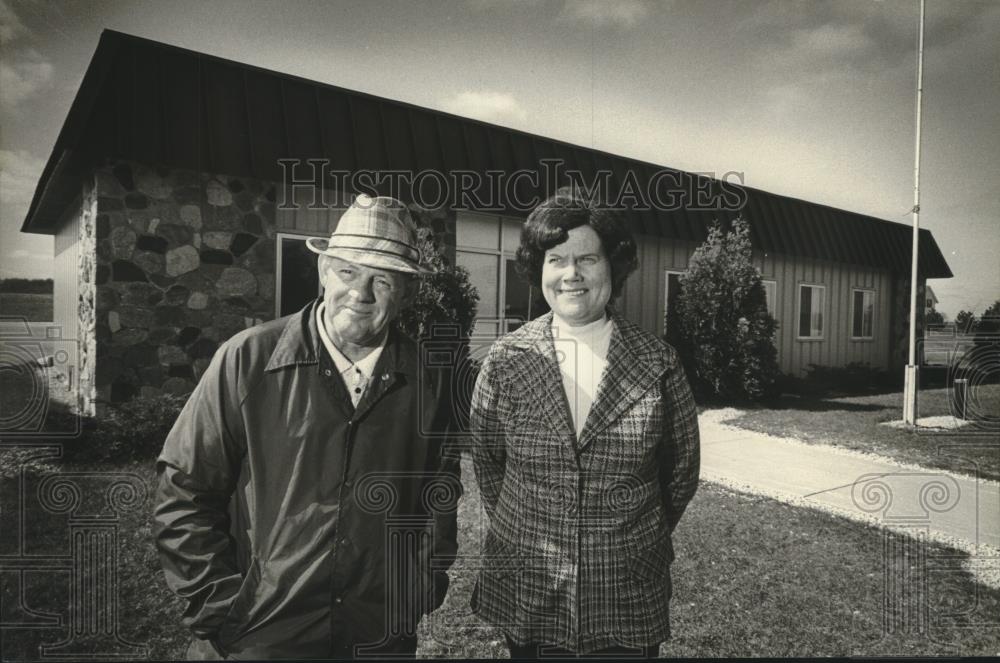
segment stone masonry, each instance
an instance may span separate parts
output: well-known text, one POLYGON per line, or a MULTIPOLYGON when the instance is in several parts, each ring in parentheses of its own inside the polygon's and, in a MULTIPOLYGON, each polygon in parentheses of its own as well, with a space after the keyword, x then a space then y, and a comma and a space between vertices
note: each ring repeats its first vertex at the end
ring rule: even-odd
MULTIPOLYGON (((276 184, 247 178, 152 167, 130 162, 110 162, 96 169, 89 219, 85 200, 81 229, 81 322, 90 321, 80 329, 92 349, 85 355, 91 377, 83 392, 96 395, 96 406, 123 402, 135 397, 190 393, 220 344, 235 333, 275 317, 276 184)), ((431 239, 450 265, 455 261, 455 213, 448 209, 432 210, 410 207, 419 224, 432 230, 431 239)))
POLYGON ((184 394, 192 390, 220 343, 239 331, 273 317, 275 277, 274 211, 275 185, 244 178, 154 168, 126 162, 107 164, 95 172, 97 197, 96 238, 96 395, 99 403, 119 403, 137 395, 184 394))
POLYGON ((79 279, 77 291, 77 316, 79 347, 77 409, 84 414, 93 416, 96 412, 96 377, 97 353, 96 326, 98 314, 96 308, 96 239, 95 220, 98 214, 97 193, 92 182, 83 188, 78 235, 77 270, 79 279))

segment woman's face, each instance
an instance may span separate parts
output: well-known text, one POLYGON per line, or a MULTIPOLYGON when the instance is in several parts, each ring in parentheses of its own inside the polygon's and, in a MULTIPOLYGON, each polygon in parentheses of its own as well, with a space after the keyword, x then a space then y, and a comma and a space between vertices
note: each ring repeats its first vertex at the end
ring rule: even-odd
POLYGON ((566 241, 546 251, 543 261, 541 281, 543 296, 553 311, 572 326, 581 326, 602 318, 611 296, 612 284, 610 262, 605 254, 598 234, 589 226, 583 225, 570 230, 566 241))

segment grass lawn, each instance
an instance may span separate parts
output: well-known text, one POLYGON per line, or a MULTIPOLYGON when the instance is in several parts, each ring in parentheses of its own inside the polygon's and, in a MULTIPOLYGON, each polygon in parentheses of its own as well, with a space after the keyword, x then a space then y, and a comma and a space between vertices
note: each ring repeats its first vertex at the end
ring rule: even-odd
MULTIPOLYGON (((984 478, 1000 481, 1000 436, 997 432, 997 419, 1000 415, 1000 385, 979 385, 974 392, 976 411, 993 416, 993 423, 987 425, 971 424, 954 431, 927 429, 897 429, 879 424, 902 419, 902 393, 834 398, 807 398, 784 395, 775 405, 747 409, 744 415, 726 422, 739 427, 783 437, 792 437, 808 443, 827 444, 883 455, 903 462, 968 474, 977 473, 984 478)), ((918 410, 919 418, 951 414, 947 389, 926 389, 919 392, 918 410)))
MULTIPOLYGON (((961 567, 964 554, 936 545, 926 545, 926 607, 929 618, 924 634, 905 631, 883 638, 883 548, 886 542, 903 542, 901 537, 807 509, 797 509, 766 498, 746 496, 704 483, 675 535, 674 593, 672 607, 673 640, 662 651, 667 656, 997 655, 1000 651, 1000 592, 977 586, 961 567)), ((146 645, 150 659, 175 659, 182 656, 189 637, 179 623, 183 605, 167 591, 151 541, 149 498, 126 517, 119 531, 120 634, 127 640, 146 645)), ((472 617, 468 607, 482 532, 479 500, 469 461, 462 464, 467 492, 460 506, 460 558, 452 572, 452 586, 443 607, 421 625, 420 655, 427 657, 505 657, 501 634, 472 617)), ((30 479, 26 546, 31 552, 63 556, 70 551, 65 517, 46 513, 33 500, 37 479, 30 479)), ((28 607, 67 616, 68 585, 65 573, 26 573, 28 607)), ((58 629, 4 630, 0 657, 4 660, 38 659, 38 644, 60 641, 67 631, 58 629)), ((131 464, 116 468, 74 467, 65 469, 131 472, 151 482, 154 474, 149 464, 131 464)), ((0 597, 6 618, 15 602, 11 575, 5 576, 0 597)), ((0 497, 6 505, 13 489, 9 458, 0 481, 0 497)), ((5 532, 12 524, 8 509, 0 520, 5 532)), ((898 564, 924 566, 909 558, 894 558, 898 564)), ((14 544, 4 535, 5 549, 14 544)))
POLYGON ((38 293, 22 293, 0 292, 0 315, 5 316, 21 317, 30 322, 48 322, 53 320, 53 295, 38 293))
POLYGON ((68 403, 74 399, 75 393, 69 391, 56 379, 57 373, 53 368, 41 368, 23 361, 24 356, 10 352, 15 358, 5 357, 0 360, 0 439, 19 433, 25 435, 46 433, 54 435, 71 436, 79 427, 79 418, 73 415, 68 403))

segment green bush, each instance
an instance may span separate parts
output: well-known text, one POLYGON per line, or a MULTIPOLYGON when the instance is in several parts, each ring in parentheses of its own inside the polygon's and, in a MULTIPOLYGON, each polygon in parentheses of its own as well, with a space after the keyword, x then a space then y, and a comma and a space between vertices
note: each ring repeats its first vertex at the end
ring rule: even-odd
POLYGON ((767 311, 766 299, 759 271, 753 266, 748 222, 738 217, 727 234, 716 221, 710 229, 706 242, 695 250, 686 272, 680 276, 681 290, 666 322, 667 341, 677 348, 695 393, 701 397, 729 401, 753 401, 774 395, 778 376, 777 351, 773 340, 778 324, 767 311))
POLYGON ((412 306, 405 310, 397 322, 400 329, 414 339, 426 338, 434 325, 449 324, 458 326, 462 338, 469 337, 476 315, 479 298, 476 288, 471 284, 468 272, 464 267, 448 265, 433 241, 433 233, 428 227, 418 228, 419 247, 427 265, 436 271, 432 274, 422 277, 418 293, 412 306))
POLYGON ((163 446, 166 437, 187 400, 187 396, 163 395, 155 397, 138 397, 121 404, 110 406, 104 414, 98 417, 84 417, 81 422, 81 434, 65 443, 64 459, 73 462, 119 462, 151 460, 156 458, 163 446))
MULTIPOLYGON (((997 347, 1000 336, 1000 300, 996 300, 991 306, 987 308, 977 323, 974 340, 975 347, 997 347)), ((994 353, 991 364, 996 367, 996 356, 994 353)))

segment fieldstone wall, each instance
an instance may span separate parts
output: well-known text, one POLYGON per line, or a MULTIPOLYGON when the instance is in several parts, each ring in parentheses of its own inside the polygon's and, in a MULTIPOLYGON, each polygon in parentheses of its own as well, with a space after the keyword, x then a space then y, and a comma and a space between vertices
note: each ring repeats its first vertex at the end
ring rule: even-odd
MULTIPOLYGON (((235 333, 275 317, 276 184, 246 178, 154 167, 116 160, 95 169, 93 191, 85 198, 80 239, 80 292, 81 384, 93 407, 126 401, 134 397, 190 393, 221 343, 235 333)), ((410 207, 418 223, 433 230, 432 239, 452 266, 455 260, 456 215, 453 210, 410 207)))
POLYGON ((97 319, 96 300, 97 288, 96 281, 97 271, 96 256, 96 218, 98 214, 98 198, 95 183, 91 181, 86 184, 82 193, 78 235, 77 272, 79 280, 78 290, 77 323, 78 354, 77 401, 76 406, 82 414, 92 416, 96 414, 97 406, 96 375, 97 359, 97 342, 96 333, 97 319))
MULTIPOLYGON (((123 402, 137 395, 182 394, 191 392, 221 342, 239 331, 273 317, 275 296, 274 185, 245 178, 155 168, 127 162, 109 163, 96 170, 96 218, 93 224, 81 224, 81 228, 92 227, 96 245, 94 270, 96 321, 91 338, 95 338, 97 363, 94 380, 97 401, 107 403, 123 402)), ((81 245, 81 257, 89 253, 81 245)))

